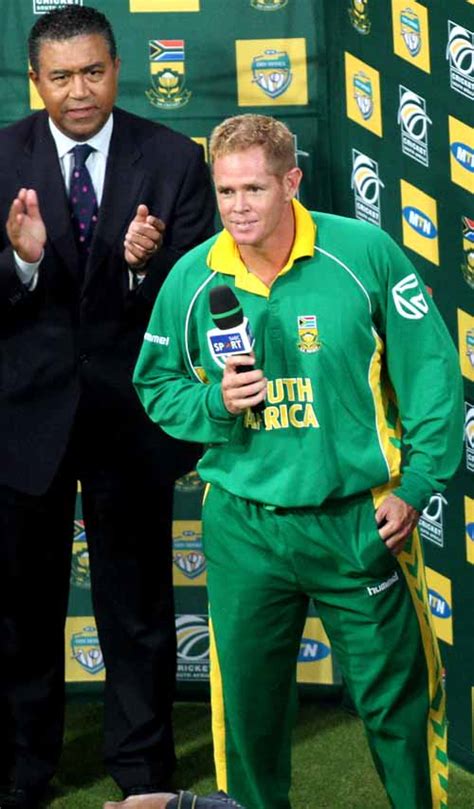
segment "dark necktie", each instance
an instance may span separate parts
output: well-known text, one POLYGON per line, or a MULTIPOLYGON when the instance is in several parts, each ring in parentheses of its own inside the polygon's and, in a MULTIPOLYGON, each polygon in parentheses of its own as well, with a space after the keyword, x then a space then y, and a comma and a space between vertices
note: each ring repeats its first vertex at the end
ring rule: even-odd
POLYGON ((71 212, 71 218, 79 256, 81 270, 84 270, 89 254, 94 228, 97 221, 98 211, 97 201, 90 174, 85 164, 88 157, 95 149, 88 144, 76 145, 72 150, 74 158, 74 166, 71 179, 69 196, 71 212))

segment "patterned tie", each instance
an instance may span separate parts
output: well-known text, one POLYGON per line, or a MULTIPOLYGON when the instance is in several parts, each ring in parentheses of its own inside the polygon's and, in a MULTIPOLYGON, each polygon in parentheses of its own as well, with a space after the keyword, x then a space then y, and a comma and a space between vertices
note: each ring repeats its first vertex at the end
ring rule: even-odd
POLYGON ((98 210, 97 201, 90 174, 85 164, 88 157, 95 149, 88 144, 76 145, 72 150, 74 157, 74 166, 71 179, 69 198, 70 199, 71 217, 74 233, 78 250, 81 270, 83 271, 87 262, 94 229, 98 216, 98 210))

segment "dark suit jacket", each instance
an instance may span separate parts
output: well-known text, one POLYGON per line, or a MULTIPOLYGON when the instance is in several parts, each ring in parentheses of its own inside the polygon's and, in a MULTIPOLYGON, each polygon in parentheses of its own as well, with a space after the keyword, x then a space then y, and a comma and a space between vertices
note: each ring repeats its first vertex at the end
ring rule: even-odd
POLYGON ((185 445, 177 446, 145 417, 131 384, 131 374, 156 295, 168 271, 180 255, 213 233, 214 199, 201 147, 179 133, 116 108, 103 194, 85 279, 81 282, 66 193, 57 155, 44 110, 0 131, 0 482, 36 495, 46 491, 64 452, 79 403, 88 412, 113 413, 115 423, 126 422, 145 450, 162 448, 163 464, 172 475, 181 474, 189 464, 185 445), (48 237, 35 291, 29 293, 18 279, 5 227, 10 205, 21 187, 36 189, 48 237), (139 203, 144 203, 167 224, 163 248, 150 260, 147 277, 135 291, 129 291, 129 273, 123 255, 123 237, 139 203))

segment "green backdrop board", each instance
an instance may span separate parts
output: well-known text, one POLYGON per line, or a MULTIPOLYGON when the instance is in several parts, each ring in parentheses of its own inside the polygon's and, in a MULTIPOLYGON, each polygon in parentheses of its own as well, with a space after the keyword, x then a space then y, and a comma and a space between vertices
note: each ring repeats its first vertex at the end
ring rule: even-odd
MULTIPOLYGON (((474 348, 474 131, 474 0, 444 0, 417 2, 410 0, 350 0, 336 4, 327 15, 327 38, 331 158, 331 203, 333 211, 367 220, 387 230, 403 248, 427 284, 446 321, 459 351, 460 363, 465 382, 465 452, 458 473, 443 494, 436 493, 421 518, 420 531, 424 541, 431 609, 443 657, 447 685, 451 756, 474 771, 473 735, 474 715, 474 348)), ((407 316, 417 317, 417 305, 407 292, 407 316)))
MULTIPOLYGON (((304 175, 300 198, 305 205, 366 219, 390 232, 403 247, 428 284, 457 344, 466 387, 465 453, 459 473, 445 493, 435 495, 422 517, 421 528, 427 557, 432 613, 445 661, 453 757, 474 771, 474 586, 474 497, 472 489, 474 466, 474 231, 473 188, 474 0, 438 0, 434 3, 405 0, 132 0, 94 0, 90 3, 108 15, 115 29, 122 63, 119 103, 128 110, 171 126, 200 141, 205 149, 211 128, 225 117, 240 112, 262 112, 282 118, 295 132, 295 151, 304 175)), ((200 540, 200 505, 203 488, 195 473, 177 483, 175 500, 174 561, 179 682, 181 691, 207 689, 209 666, 205 569, 200 540)), ((5 125, 42 106, 27 78, 26 38, 31 25, 47 10, 69 4, 64 0, 1 0, 3 35, 0 63, 2 82, 1 125, 5 125)), ((87 546, 78 498, 70 605, 66 635, 67 681, 87 688, 104 679, 104 668, 91 608, 87 546)), ((302 640, 297 676, 302 686, 335 688, 341 680, 318 616, 311 609, 302 640)), ((408 297, 408 309, 416 316, 416 303, 408 297)))

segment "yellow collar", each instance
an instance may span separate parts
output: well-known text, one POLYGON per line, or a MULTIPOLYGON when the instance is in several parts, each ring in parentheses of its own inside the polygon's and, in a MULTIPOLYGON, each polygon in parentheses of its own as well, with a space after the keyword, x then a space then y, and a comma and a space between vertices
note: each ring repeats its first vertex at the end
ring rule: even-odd
MULTIPOLYGON (((220 273, 235 276, 235 287, 267 297, 270 290, 259 278, 248 270, 241 258, 236 242, 227 230, 223 230, 218 236, 207 256, 207 263, 210 268, 220 273)), ((314 255, 314 249, 316 238, 316 226, 308 210, 296 200, 292 201, 295 220, 295 239, 287 263, 280 271, 277 277, 284 274, 290 270, 297 259, 314 255)))

